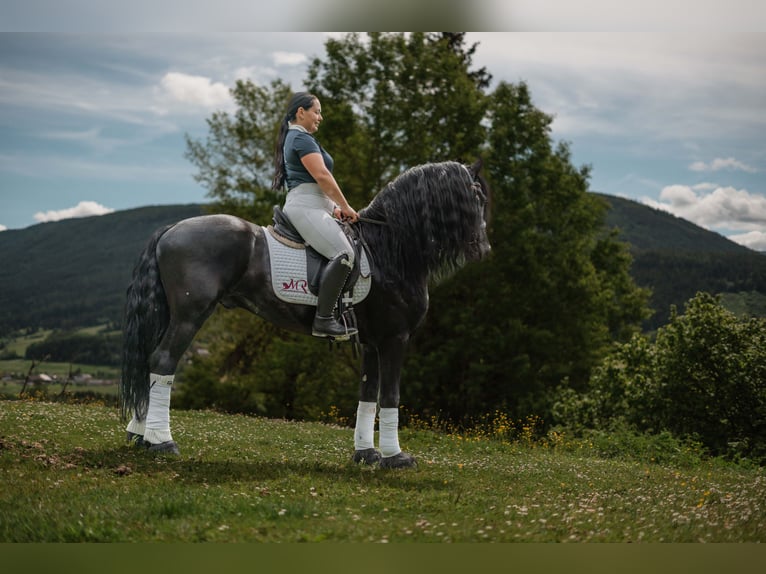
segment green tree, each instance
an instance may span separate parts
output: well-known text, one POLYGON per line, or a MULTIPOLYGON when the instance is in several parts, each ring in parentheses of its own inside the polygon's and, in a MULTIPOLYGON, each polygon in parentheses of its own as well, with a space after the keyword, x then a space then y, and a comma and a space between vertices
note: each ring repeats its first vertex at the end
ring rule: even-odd
POLYGON ((722 307, 718 299, 702 291, 688 302, 683 316, 673 312, 669 323, 658 330, 655 342, 642 335, 635 335, 631 341, 618 347, 595 372, 587 391, 582 394, 563 387, 556 408, 558 421, 575 430, 590 428, 606 430, 623 424, 639 432, 670 432, 677 437, 699 439, 713 454, 751 457, 761 462, 766 461, 766 320, 753 318, 739 319, 722 307))
MULTIPOLYGON (((486 70, 470 71, 474 47, 465 48, 463 34, 417 34, 370 34, 366 41, 356 34, 328 41, 326 58, 312 62, 305 87, 321 99, 325 118, 317 137, 336 158, 334 173, 346 195, 357 208, 367 203, 382 186, 407 167, 421 163, 459 158, 474 159, 486 137, 482 121, 487 107, 483 90, 490 82, 486 70)), ((277 416, 308 416, 320 406, 338 405, 337 390, 357 392, 356 377, 346 369, 334 368, 340 358, 317 341, 282 333, 258 320, 237 324, 238 319, 222 318, 229 343, 211 345, 212 359, 197 361, 184 375, 188 380, 181 404, 198 407, 202 398, 228 411, 245 404, 245 409, 277 416), (235 398, 227 400, 221 392, 225 389, 235 398)), ((200 169, 196 177, 216 201, 214 209, 265 222, 267 211, 280 198, 268 191, 272 168, 270 162, 278 124, 291 90, 277 81, 267 88, 239 81, 232 92, 238 110, 232 115, 219 111, 208 122, 210 132, 204 143, 187 138, 187 157, 200 169)), ((341 364, 348 365, 348 353, 343 351, 341 364)))
POLYGON ((93 365, 111 365, 115 366, 120 364, 120 348, 121 338, 119 334, 104 334, 92 335, 58 331, 54 331, 43 341, 30 344, 25 351, 25 359, 40 360, 44 357, 53 362, 83 363, 93 365))
MULTIPOLYGON (((310 64, 306 86, 322 100, 325 119, 317 137, 336 158, 335 175, 347 196, 357 208, 371 199, 380 187, 409 166, 424 162, 485 157, 486 173, 493 191, 490 234, 495 254, 489 262, 473 265, 432 291, 434 309, 414 344, 405 369, 404 404, 421 412, 440 410, 458 419, 500 408, 523 415, 546 413, 553 389, 565 378, 579 389, 614 338, 624 340, 637 326, 644 313, 645 293, 635 287, 628 274, 630 262, 626 247, 602 232, 606 203, 587 192, 589 168, 573 168, 568 144, 553 144, 550 133, 551 117, 534 107, 527 86, 502 83, 488 95, 490 76, 485 69, 471 69, 475 46, 466 46, 463 34, 373 34, 363 38, 354 34, 327 41, 325 57, 310 64)), ((189 157, 200 167, 199 179, 224 208, 260 214, 276 199, 263 190, 270 179, 270 155, 288 88, 277 82, 267 89, 239 82, 233 93, 239 108, 233 117, 216 113, 210 121, 211 134, 205 144, 189 141, 189 157)), ((329 400, 327 388, 349 388, 348 370, 334 371, 313 341, 277 333, 259 321, 246 328, 230 328, 232 350, 216 350, 217 368, 199 371, 201 379, 234 373, 258 408, 273 414, 280 409, 266 404, 296 405, 329 400)))
POLYGON ((279 80, 273 82, 267 87, 259 86, 248 80, 238 80, 231 93, 237 108, 233 115, 223 111, 215 112, 207 121, 209 131, 205 142, 186 136, 187 150, 185 156, 199 169, 194 179, 208 190, 208 196, 215 200, 213 210, 226 212, 257 221, 267 222, 273 205, 280 202, 281 197, 270 190, 273 173, 273 153, 280 122, 284 114, 284 108, 291 93, 290 87, 279 80))
POLYGON ((418 356, 409 361, 407 370, 423 383, 416 394, 407 394, 407 404, 419 404, 422 393, 434 397, 432 407, 454 418, 476 417, 497 408, 522 416, 530 414, 547 415, 553 390, 565 378, 578 389, 587 383, 591 370, 606 352, 613 339, 623 339, 636 330, 645 312, 646 293, 635 286, 629 276, 630 260, 627 247, 603 232, 603 220, 607 205, 588 191, 589 168, 573 168, 567 143, 554 146, 550 134, 551 117, 534 106, 526 84, 501 84, 493 92, 490 103, 487 171, 492 187, 492 220, 489 232, 494 254, 489 262, 467 269, 448 286, 434 294, 433 304, 440 312, 430 315, 424 330, 417 339, 418 356))
POLYGON ((486 131, 482 123, 487 103, 484 93, 491 79, 485 69, 471 70, 472 58, 477 45, 466 47, 463 33, 425 34, 371 33, 364 40, 357 33, 326 41, 326 57, 314 61, 309 70, 307 83, 322 101, 327 114, 319 135, 328 149, 340 156, 335 173, 344 190, 353 201, 365 204, 387 183, 407 167, 433 161, 475 159, 486 137, 486 131))

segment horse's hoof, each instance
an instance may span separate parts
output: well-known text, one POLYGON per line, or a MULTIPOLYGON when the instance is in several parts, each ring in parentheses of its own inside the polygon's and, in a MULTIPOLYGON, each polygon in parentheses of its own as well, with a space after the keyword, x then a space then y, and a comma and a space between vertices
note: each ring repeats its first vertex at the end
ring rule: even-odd
POLYGON ((127 431, 126 440, 129 446, 134 447, 145 447, 147 446, 143 439, 143 435, 138 434, 127 431))
POLYGON ((148 451, 158 454, 180 455, 180 451, 175 441, 166 441, 162 443, 156 444, 151 444, 144 441, 144 444, 148 445, 148 451))
POLYGON ((134 447, 140 447, 154 453, 161 454, 180 455, 180 451, 176 442, 172 440, 161 443, 155 444, 150 443, 145 440, 143 435, 136 434, 128 431, 126 437, 128 445, 134 447))
POLYGON ((389 457, 383 457, 380 461, 380 468, 392 469, 397 468, 414 468, 418 465, 415 459, 411 454, 401 452, 396 455, 389 457))
POLYGON ((379 463, 381 459, 381 455, 380 452, 373 448, 367 448, 369 449, 357 450, 355 451, 353 457, 353 462, 359 464, 357 463, 362 463, 368 465, 373 465, 379 463))

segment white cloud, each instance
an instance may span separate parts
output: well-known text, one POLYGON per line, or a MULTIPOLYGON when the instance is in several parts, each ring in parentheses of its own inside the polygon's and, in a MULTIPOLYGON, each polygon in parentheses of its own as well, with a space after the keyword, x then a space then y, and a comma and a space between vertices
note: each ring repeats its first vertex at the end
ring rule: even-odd
POLYGON ((644 198, 644 203, 669 212, 708 229, 724 229, 748 232, 756 232, 766 227, 766 197, 751 193, 743 189, 738 190, 732 187, 718 187, 710 193, 703 193, 694 187, 681 185, 670 185, 662 190, 659 201, 644 198))
POLYGON ((709 2, 694 2, 690 0, 675 0, 671 2, 660 0, 644 0, 640 2, 610 2, 603 0, 582 0, 578 2, 556 1, 540 2, 536 0, 494 0, 490 2, 479 2, 478 7, 488 9, 479 13, 488 19, 488 28, 527 32, 540 30, 563 31, 618 31, 622 33, 649 30, 676 33, 680 31, 708 31, 733 30, 739 32, 746 30, 760 31, 755 22, 764 20, 763 4, 738 0, 731 3, 709 2))
POLYGON ((257 84, 260 82, 268 81, 279 76, 278 72, 275 68, 266 66, 247 66, 245 67, 240 67, 235 70, 233 75, 236 80, 250 80, 257 84))
POLYGON ((623 136, 643 143, 646 137, 659 142, 709 141, 710 134, 716 134, 717 143, 724 142, 732 154, 743 154, 757 148, 743 143, 744 135, 759 141, 766 127, 766 117, 762 112, 766 77, 763 73, 764 53, 762 34, 696 34, 687 32, 669 34, 633 33, 534 33, 526 34, 470 33, 467 41, 480 41, 474 60, 477 66, 486 66, 496 81, 526 81, 530 86, 536 107, 556 115, 553 127, 555 135, 577 142, 579 137, 598 135, 606 137, 623 136))
POLYGON ((91 129, 47 131, 40 134, 44 137, 49 139, 73 142, 88 141, 96 139, 100 136, 101 128, 89 128, 91 129))
POLYGON ((210 78, 176 72, 169 72, 161 79, 161 86, 165 93, 178 102, 212 108, 228 105, 232 100, 227 86, 219 82, 213 82, 210 78))
POLYGON ((730 170, 738 170, 750 173, 757 173, 757 169, 731 157, 727 158, 716 158, 709 163, 697 161, 689 165, 689 170, 700 172, 717 171, 725 169, 730 170))
POLYGON ((751 231, 743 234, 730 235, 728 238, 753 250, 766 252, 766 232, 760 231, 751 231))
POLYGON ((681 185, 672 185, 664 188, 660 195, 660 200, 663 201, 668 202, 673 206, 677 208, 682 208, 688 206, 692 206, 697 202, 698 197, 693 189, 687 186, 681 185))
POLYGON ((8 229, 7 227, 1 224, 0 225, 0 232, 5 231, 8 229))
POLYGON ((81 201, 77 206, 57 211, 38 212, 34 214, 34 219, 39 222, 47 222, 58 221, 66 219, 102 215, 111 213, 115 210, 93 201, 81 201))
POLYGON ((699 191, 711 191, 716 189, 721 186, 715 183, 709 182, 700 182, 692 186, 692 189, 699 191))
POLYGON ((272 55, 273 60, 275 65, 295 66, 303 64, 307 62, 307 58, 305 54, 296 52, 275 51, 272 55))

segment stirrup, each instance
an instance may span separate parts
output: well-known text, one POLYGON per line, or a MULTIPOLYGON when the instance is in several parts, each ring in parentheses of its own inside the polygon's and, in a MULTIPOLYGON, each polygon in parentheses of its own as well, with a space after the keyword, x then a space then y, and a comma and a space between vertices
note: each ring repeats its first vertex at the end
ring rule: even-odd
POLYGON ((332 316, 326 317, 316 315, 312 327, 312 335, 317 337, 330 338, 339 341, 349 340, 352 336, 357 334, 357 329, 353 327, 348 327, 337 320, 332 316))

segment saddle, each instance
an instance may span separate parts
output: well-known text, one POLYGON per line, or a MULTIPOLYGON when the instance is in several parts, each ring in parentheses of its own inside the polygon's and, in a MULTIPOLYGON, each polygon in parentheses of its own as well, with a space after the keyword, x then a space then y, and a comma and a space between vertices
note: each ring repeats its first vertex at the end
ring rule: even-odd
MULTIPOLYGON (((273 224, 270 229, 275 239, 291 247, 306 250, 307 279, 309 292, 318 296, 322 273, 329 260, 318 252, 306 242, 287 217, 278 204, 273 207, 273 224)), ((352 292, 361 274, 361 267, 363 244, 361 240, 352 230, 349 226, 338 222, 349 241, 354 251, 354 263, 353 268, 347 279, 342 292, 347 293, 352 292)), ((370 254, 365 250, 366 257, 370 259, 370 254)))

